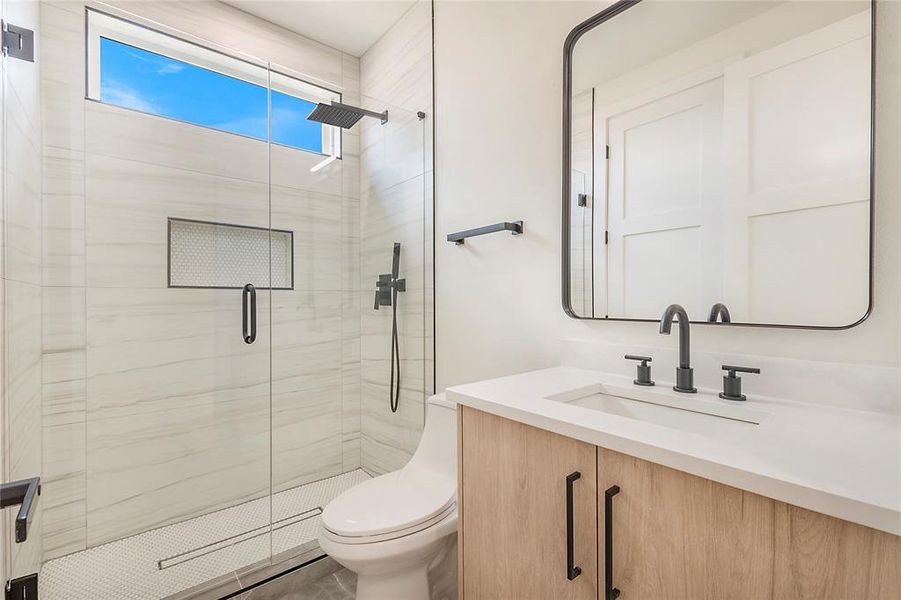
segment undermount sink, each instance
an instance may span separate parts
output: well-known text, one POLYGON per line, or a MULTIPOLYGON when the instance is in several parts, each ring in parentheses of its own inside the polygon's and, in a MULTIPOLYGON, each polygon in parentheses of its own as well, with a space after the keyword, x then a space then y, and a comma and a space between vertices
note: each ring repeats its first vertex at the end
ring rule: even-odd
POLYGON ((708 436, 733 435, 743 431, 753 431, 769 414, 720 399, 708 394, 677 394, 664 390, 635 390, 598 384, 550 396, 547 399, 585 408, 609 414, 708 436))

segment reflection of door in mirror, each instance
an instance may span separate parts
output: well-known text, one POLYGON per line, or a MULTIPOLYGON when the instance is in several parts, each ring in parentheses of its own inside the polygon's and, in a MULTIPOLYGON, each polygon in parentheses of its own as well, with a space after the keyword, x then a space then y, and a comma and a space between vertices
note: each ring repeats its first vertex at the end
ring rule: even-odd
POLYGON ((861 316, 861 308, 867 304, 868 282, 867 264, 869 204, 870 14, 859 13, 728 66, 725 78, 725 153, 728 196, 725 206, 725 297, 734 317, 742 321, 813 324, 850 323, 861 316))
POLYGON ((598 110, 598 138, 606 138, 608 147, 607 170, 608 242, 607 249, 609 314, 628 318, 640 318, 660 312, 660 298, 666 298, 685 307, 690 314, 698 315, 707 310, 706 299, 721 297, 719 208, 721 204, 720 176, 722 101, 722 68, 683 79, 598 110))
POLYGON ((838 327, 854 323, 867 312, 869 297, 872 6, 866 0, 779 2, 691 2, 639 3, 587 32, 573 49, 569 181, 569 286, 573 312, 582 317, 656 319, 670 302, 684 305, 693 321, 705 321, 713 303, 726 303, 733 322, 838 327))

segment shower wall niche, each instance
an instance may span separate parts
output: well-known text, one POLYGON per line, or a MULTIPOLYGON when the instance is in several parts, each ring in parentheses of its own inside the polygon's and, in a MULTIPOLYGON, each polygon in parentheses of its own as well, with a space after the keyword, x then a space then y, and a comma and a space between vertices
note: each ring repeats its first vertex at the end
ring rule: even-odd
POLYGON ((40 143, 43 218, 29 228, 42 242, 40 274, 32 285, 37 302, 20 303, 6 288, 7 310, 43 324, 35 395, 25 403, 44 415, 35 437, 42 449, 42 527, 38 533, 43 598, 163 598, 230 574, 315 551, 319 510, 336 493, 370 476, 403 466, 416 447, 424 421, 424 399, 433 388, 431 97, 431 4, 418 2, 362 58, 348 55, 217 2, 34 2, 42 61, 34 68, 42 91, 40 143), (387 125, 368 119, 341 134, 340 159, 321 165, 328 156, 229 132, 236 125, 202 126, 160 116, 122 87, 117 104, 85 98, 86 8, 126 20, 253 64, 263 82, 288 77, 334 91, 344 103, 390 113, 387 125), (409 283, 398 310, 403 379, 399 412, 389 409, 390 312, 371 308, 376 277, 387 268, 394 242, 402 243, 401 274, 409 283), (248 345, 240 335, 243 283, 256 286, 258 336, 248 345))

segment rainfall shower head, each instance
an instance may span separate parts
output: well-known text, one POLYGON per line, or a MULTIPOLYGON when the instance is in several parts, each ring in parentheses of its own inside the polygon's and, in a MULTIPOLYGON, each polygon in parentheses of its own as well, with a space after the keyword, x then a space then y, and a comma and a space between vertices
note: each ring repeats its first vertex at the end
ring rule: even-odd
POLYGON ((318 122, 347 129, 351 128, 361 119, 365 116, 378 118, 383 125, 388 122, 388 114, 387 110, 381 113, 367 110, 333 101, 330 105, 322 103, 318 103, 315 109, 308 115, 307 119, 318 122))

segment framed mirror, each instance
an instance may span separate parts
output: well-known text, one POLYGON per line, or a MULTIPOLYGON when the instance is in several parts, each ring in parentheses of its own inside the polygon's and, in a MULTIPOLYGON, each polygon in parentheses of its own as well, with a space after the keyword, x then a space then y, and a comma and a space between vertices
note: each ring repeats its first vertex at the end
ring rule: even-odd
POLYGON ((671 302, 684 306, 693 322, 727 322, 738 325, 833 329, 849 328, 865 320, 872 303, 874 3, 867 0, 736 1, 623 0, 575 27, 567 39, 564 52, 563 238, 563 306, 572 318, 656 321, 671 302))

